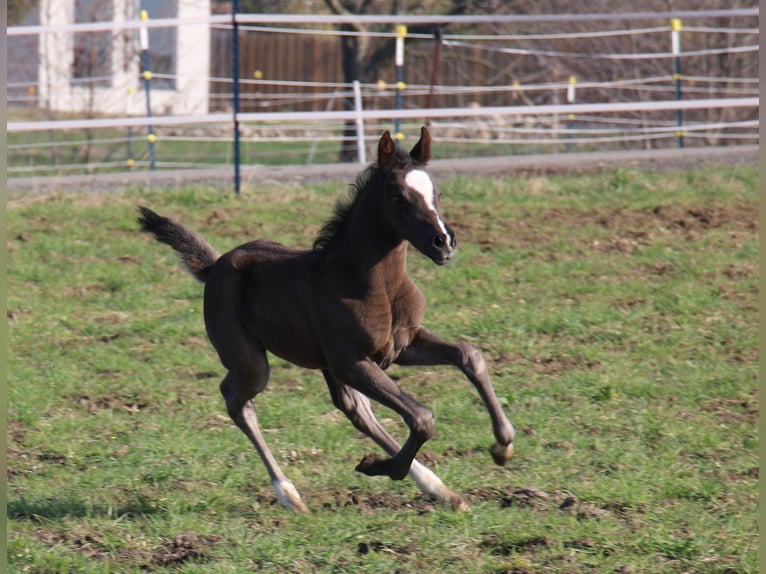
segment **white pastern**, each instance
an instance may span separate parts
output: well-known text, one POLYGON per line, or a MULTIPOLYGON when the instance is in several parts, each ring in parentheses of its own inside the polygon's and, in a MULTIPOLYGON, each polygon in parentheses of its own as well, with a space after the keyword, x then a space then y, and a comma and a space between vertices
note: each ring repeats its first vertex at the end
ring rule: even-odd
POLYGON ((409 473, 423 493, 435 498, 440 504, 449 505, 455 510, 466 511, 470 511, 470 506, 464 501, 462 497, 448 488, 443 483, 433 472, 417 461, 415 459, 410 468, 409 473))
POLYGON ((445 503, 450 492, 439 478, 429 469, 417 461, 413 461, 409 473, 422 492, 435 498, 441 503, 445 503))
POLYGON ((423 197, 427 206, 435 213, 439 225, 445 235, 449 235, 446 226, 439 215, 435 203, 434 183, 428 173, 423 170, 417 169, 412 169, 405 177, 405 184, 423 197))
POLYGON ((288 480, 278 481, 276 480, 272 483, 278 500, 282 505, 291 510, 306 512, 307 510, 297 490, 292 482, 288 480))

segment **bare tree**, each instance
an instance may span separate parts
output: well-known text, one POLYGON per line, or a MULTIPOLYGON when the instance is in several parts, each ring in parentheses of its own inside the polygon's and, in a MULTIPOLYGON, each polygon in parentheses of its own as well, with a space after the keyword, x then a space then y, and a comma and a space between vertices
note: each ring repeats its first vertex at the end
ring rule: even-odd
MULTIPOLYGON (((395 43, 393 39, 374 40, 369 34, 376 31, 390 31, 390 27, 370 26, 354 23, 339 26, 341 31, 354 34, 341 36, 341 53, 344 82, 350 84, 354 81, 362 81, 376 77, 378 69, 394 57, 395 43)), ((332 13, 339 15, 426 13, 460 14, 483 13, 487 10, 498 10, 502 3, 497 0, 453 0, 449 1, 427 0, 408 2, 404 0, 393 0, 389 2, 378 0, 324 0, 328 8, 332 13)), ((339 155, 339 160, 343 162, 354 162, 357 156, 354 121, 347 121, 344 128, 344 138, 339 155)), ((410 28, 411 33, 429 33, 434 29, 430 26, 415 26, 410 28)), ((353 96, 348 96, 344 101, 344 109, 354 109, 353 96)))

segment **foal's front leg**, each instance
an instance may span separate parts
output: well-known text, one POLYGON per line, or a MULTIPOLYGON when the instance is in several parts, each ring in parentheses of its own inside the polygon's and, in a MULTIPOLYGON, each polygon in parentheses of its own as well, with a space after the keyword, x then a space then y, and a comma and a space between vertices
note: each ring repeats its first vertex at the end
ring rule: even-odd
POLYGON ((491 454, 496 464, 505 465, 514 454, 513 442, 515 433, 513 425, 509 422, 498 401, 490 381, 486 364, 480 352, 469 343, 449 343, 430 333, 427 329, 420 327, 411 344, 399 356, 395 362, 401 365, 453 365, 462 371, 477 389, 491 417, 494 436, 497 441, 491 448, 491 454))
MULTIPOLYGON (((423 444, 434 435, 434 420, 433 413, 399 388, 378 365, 367 358, 350 364, 329 369, 329 376, 343 385, 347 385, 399 414, 410 429, 409 437, 403 446, 388 459, 382 459, 375 456, 366 456, 355 469, 370 476, 384 475, 396 480, 401 480, 406 477, 417 453, 423 444)), ((383 444, 390 449, 395 443, 385 440, 383 444)))
MULTIPOLYGON (((368 397, 347 385, 337 383, 329 372, 323 370, 334 404, 346 415, 356 428, 370 437, 392 457, 402 449, 397 442, 378 421, 373 412, 368 397)), ((442 504, 449 504, 454 510, 470 510, 470 506, 458 494, 446 487, 437 475, 416 460, 412 461, 409 474, 424 493, 435 498, 442 504)))

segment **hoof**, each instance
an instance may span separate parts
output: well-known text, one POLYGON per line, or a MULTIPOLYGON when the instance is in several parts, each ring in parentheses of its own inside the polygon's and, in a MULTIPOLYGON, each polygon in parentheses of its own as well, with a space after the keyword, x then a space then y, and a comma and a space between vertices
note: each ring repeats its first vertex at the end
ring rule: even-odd
POLYGON ((309 514, 309 509, 300 499, 292 504, 289 509, 294 512, 304 514, 309 514))
POLYGON ((514 453, 514 447, 513 443, 503 446, 496 442, 491 448, 491 454, 494 461, 497 465, 503 466, 513 457, 514 453))
POLYGON ((273 484, 278 501, 285 507, 292 511, 302 513, 309 513, 308 509, 301 499, 300 495, 295 487, 291 482, 286 480, 281 482, 275 481, 273 484))
POLYGON ((356 471, 369 476, 374 476, 387 475, 386 468, 388 460, 375 455, 367 455, 361 460, 355 468, 356 471))
POLYGON ((409 468, 405 467, 402 472, 395 472, 392 469, 392 459, 382 458, 375 455, 366 455, 355 468, 356 471, 369 476, 387 476, 393 480, 402 480, 407 476, 409 468))
POLYGON ((453 492, 449 497, 448 501, 453 511, 472 512, 471 506, 458 494, 453 492))

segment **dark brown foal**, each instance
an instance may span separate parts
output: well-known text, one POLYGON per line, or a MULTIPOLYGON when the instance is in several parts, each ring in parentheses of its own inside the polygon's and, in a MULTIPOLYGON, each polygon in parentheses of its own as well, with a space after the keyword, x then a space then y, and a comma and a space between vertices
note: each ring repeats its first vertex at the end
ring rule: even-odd
POLYGON ((267 351, 299 366, 322 370, 334 404, 348 417, 355 427, 373 439, 389 457, 365 456, 356 468, 361 472, 400 480, 409 474, 424 492, 457 509, 468 509, 467 503, 414 457, 435 431, 432 412, 406 393, 384 371, 391 365, 452 365, 461 370, 477 389, 491 417, 496 442, 490 451, 496 463, 505 464, 513 455, 514 429, 504 414, 490 383, 487 368, 480 352, 469 344, 444 342, 420 325, 425 312, 425 298, 406 273, 406 254, 409 243, 440 266, 451 259, 457 246, 453 231, 444 223, 439 205, 439 190, 425 167, 430 157, 430 134, 423 127, 420 138, 409 154, 398 149, 387 131, 379 140, 377 161, 359 177, 349 202, 340 204, 309 250, 295 250, 268 240, 251 241, 220 256, 198 234, 145 208, 140 208, 140 227, 173 248, 188 271, 205 284, 204 314, 207 333, 228 373, 220 385, 231 419, 251 440, 268 470, 279 501, 289 509, 307 511, 297 491, 283 473, 261 434, 252 399, 266 387, 269 377, 267 351), (372 412, 370 398, 399 414, 411 431, 402 446, 381 425, 372 412))

